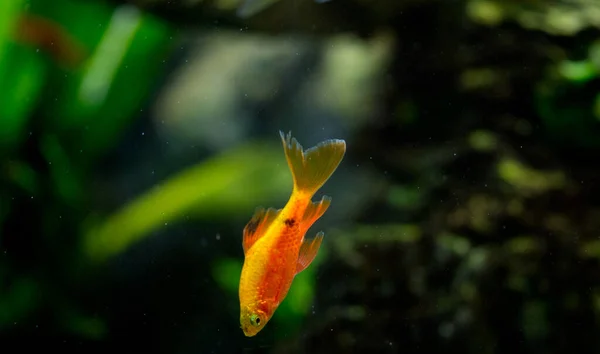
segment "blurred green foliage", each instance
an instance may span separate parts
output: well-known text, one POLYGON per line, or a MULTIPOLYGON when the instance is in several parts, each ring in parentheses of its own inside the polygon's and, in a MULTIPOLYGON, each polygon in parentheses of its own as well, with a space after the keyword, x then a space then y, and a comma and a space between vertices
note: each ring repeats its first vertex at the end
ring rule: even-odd
MULTIPOLYGON (((52 252, 48 257, 63 264, 50 279, 41 274, 21 275, 15 263, 22 254, 12 248, 15 225, 6 225, 5 258, 2 262, 4 284, 0 304, 0 327, 6 329, 10 325, 58 304, 57 323, 63 330, 100 341, 107 333, 105 318, 82 314, 78 307, 87 305, 74 302, 71 286, 66 288, 53 277, 65 277, 75 284, 98 272, 91 269, 100 267, 152 234, 156 230, 191 217, 195 220, 240 218, 255 208, 258 201, 274 201, 290 191, 291 181, 278 144, 243 144, 170 177, 111 215, 90 209, 94 200, 90 196, 92 177, 104 157, 118 143, 138 114, 139 109, 160 77, 177 30, 170 25, 129 5, 118 6, 100 1, 88 2, 65 0, 58 3, 42 1, 14 2, 1 14, 0 61, 1 84, 5 93, 0 99, 1 128, 0 133, 3 179, 0 220, 22 218, 26 209, 19 201, 24 199, 41 200, 40 211, 47 216, 34 220, 46 241, 59 244, 43 252, 52 252), (60 60, 70 56, 59 51, 84 51, 85 59, 74 63, 60 60), (66 42, 56 53, 39 50, 59 42, 66 42), (30 148, 39 150, 40 156, 32 159, 30 148), (50 302, 38 294, 55 294, 50 302), (22 37, 23 26, 27 26, 28 36, 22 37), (57 235, 66 232, 67 238, 57 235)), ((307 270, 296 282, 289 301, 279 312, 282 323, 297 327, 302 316, 307 313, 314 291, 314 274, 307 270)), ((217 260, 215 277, 224 290, 231 291, 238 286, 240 261, 217 260)), ((93 278, 83 281, 93 284, 93 278)))
POLYGON ((276 154, 278 145, 254 145, 241 146, 218 157, 204 162, 187 170, 157 186, 146 194, 137 198, 122 210, 95 227, 86 236, 86 251, 91 259, 102 261, 121 253, 131 244, 150 234, 155 229, 170 222, 175 222, 191 213, 197 217, 218 218, 239 214, 244 215, 253 208, 256 200, 264 199, 266 194, 280 195, 290 191, 290 177, 283 174, 288 171, 278 167, 281 154, 276 154), (246 194, 245 200, 240 200, 239 194, 246 194))
POLYGON ((589 1, 437 0, 296 2, 284 1, 225 1, 176 3, 160 0, 144 1, 4 0, 0 18, 0 337, 5 344, 73 352, 230 352, 255 350, 275 352, 361 352, 560 353, 573 351, 595 353, 600 347, 596 334, 600 317, 600 216, 597 160, 600 146, 600 4, 589 1), (348 141, 349 155, 327 188, 337 202, 324 219, 326 239, 314 263, 295 279, 290 292, 266 330, 250 341, 239 330, 237 289, 242 264, 241 231, 256 206, 281 206, 291 189, 291 180, 275 130, 291 126, 309 135, 340 135, 348 141), (243 68, 250 79, 228 86, 230 112, 252 112, 222 123, 223 111, 201 100, 179 109, 193 116, 198 104, 217 122, 200 126, 173 118, 165 124, 150 111, 161 90, 174 90, 170 78, 177 67, 190 65, 182 83, 222 86, 218 79, 227 75, 194 76, 192 61, 209 60, 217 68, 243 68), (289 43, 290 57, 264 54, 262 62, 240 55, 218 56, 185 25, 191 23, 206 36, 208 27, 219 32, 229 26, 244 39, 255 29, 280 34, 292 28, 312 35, 300 45, 284 35, 272 39, 289 43), (229 139, 222 151, 176 134, 178 129, 207 129, 213 141, 229 139), (269 84, 256 73, 273 67, 269 84), (362 186, 353 176, 369 171, 362 186), (269 143, 251 137, 263 132, 269 143), (248 10, 247 22, 235 15, 248 10))

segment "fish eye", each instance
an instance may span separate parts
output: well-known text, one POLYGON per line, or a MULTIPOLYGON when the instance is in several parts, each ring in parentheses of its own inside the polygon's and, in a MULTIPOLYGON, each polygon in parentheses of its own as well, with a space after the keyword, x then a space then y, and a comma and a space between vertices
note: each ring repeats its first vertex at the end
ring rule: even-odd
POLYGON ((253 326, 259 326, 261 321, 259 316, 255 314, 254 314, 250 316, 250 320, 253 326))

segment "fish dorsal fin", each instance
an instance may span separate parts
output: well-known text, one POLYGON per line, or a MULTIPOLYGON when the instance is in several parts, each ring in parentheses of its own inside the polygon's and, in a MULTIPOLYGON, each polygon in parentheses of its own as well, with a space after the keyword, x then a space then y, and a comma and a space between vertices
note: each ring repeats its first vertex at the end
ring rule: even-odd
POLYGON ((321 200, 317 202, 311 202, 308 206, 305 211, 302 219, 307 227, 309 227, 317 220, 322 216, 331 204, 331 198, 327 196, 323 196, 321 200))
POLYGON ((296 275, 298 274, 309 266, 316 256, 322 242, 324 236, 324 232, 319 232, 314 238, 310 239, 304 239, 302 245, 301 245, 297 262, 296 275))
POLYGON ((278 216, 281 209, 277 210, 273 208, 265 209, 259 206, 256 210, 250 221, 246 225, 243 231, 243 243, 244 255, 258 239, 263 236, 266 230, 273 221, 278 216))

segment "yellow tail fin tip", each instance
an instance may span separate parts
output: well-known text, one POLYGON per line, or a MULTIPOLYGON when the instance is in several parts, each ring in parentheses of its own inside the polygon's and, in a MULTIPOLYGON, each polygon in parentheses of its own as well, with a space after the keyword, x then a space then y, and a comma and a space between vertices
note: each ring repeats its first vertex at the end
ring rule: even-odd
POLYGON ((332 139, 326 140, 309 149, 304 150, 298 141, 292 137, 290 131, 286 136, 281 130, 280 133, 286 158, 294 179, 294 190, 300 192, 308 193, 312 196, 330 177, 337 168, 345 154, 346 148, 346 144, 344 140, 338 139, 332 139))

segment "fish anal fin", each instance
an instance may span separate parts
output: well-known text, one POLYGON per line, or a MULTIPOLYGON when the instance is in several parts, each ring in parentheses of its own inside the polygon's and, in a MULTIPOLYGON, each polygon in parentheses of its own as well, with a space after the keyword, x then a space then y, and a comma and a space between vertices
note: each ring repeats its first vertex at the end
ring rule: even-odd
POLYGON ((322 216, 331 204, 331 198, 327 196, 323 196, 321 200, 317 202, 311 202, 306 209, 302 218, 306 226, 309 227, 317 220, 322 216))
POLYGON ((299 253, 296 270, 296 275, 298 274, 309 266, 315 258, 322 242, 324 236, 324 232, 319 232, 314 238, 310 239, 304 239, 304 240, 300 248, 299 253))
POLYGON ((243 232, 243 243, 244 255, 251 248, 254 243, 264 235, 266 230, 280 213, 281 209, 277 210, 273 208, 265 209, 259 206, 256 210, 250 221, 245 225, 243 232))

